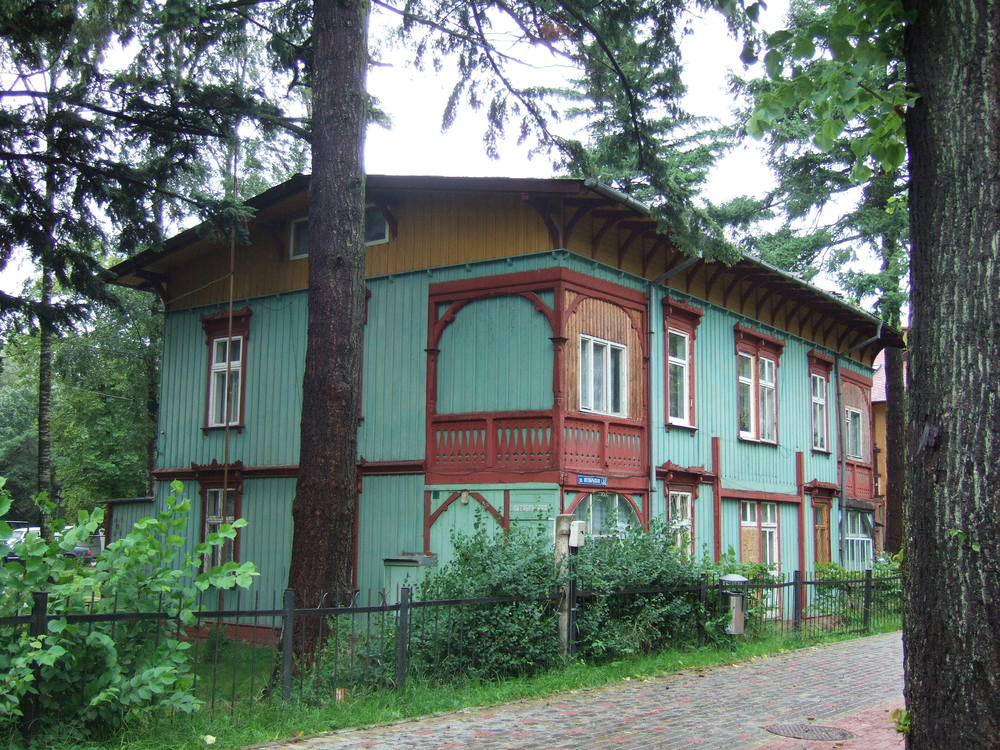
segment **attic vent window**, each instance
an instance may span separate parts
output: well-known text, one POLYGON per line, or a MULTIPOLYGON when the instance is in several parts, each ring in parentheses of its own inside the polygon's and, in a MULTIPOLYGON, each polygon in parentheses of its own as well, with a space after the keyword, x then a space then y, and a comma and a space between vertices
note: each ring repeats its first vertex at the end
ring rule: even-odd
MULTIPOLYGON (((370 206, 366 209, 365 218, 365 230, 364 237, 366 246, 370 246, 389 242, 389 227, 385 217, 377 207, 370 206)), ((309 253, 309 241, 308 218, 294 220, 291 225, 290 259, 306 258, 309 253)))

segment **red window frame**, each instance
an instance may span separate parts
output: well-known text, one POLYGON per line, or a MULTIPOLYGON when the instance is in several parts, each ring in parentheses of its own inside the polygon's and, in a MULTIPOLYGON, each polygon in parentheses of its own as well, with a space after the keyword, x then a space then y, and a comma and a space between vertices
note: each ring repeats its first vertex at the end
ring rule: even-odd
MULTIPOLYGON (((228 338, 230 331, 230 318, 228 310, 220 313, 200 316, 205 334, 208 353, 203 431, 205 435, 214 430, 224 430, 227 425, 210 425, 213 351, 215 341, 228 338)), ((249 337, 249 321, 253 311, 248 306, 232 312, 232 337, 242 336, 240 364, 240 375, 239 418, 238 423, 229 425, 230 429, 234 429, 240 434, 245 426, 245 404, 247 369, 247 352, 249 337)))
MULTIPOLYGON (((832 454, 830 441, 829 418, 831 413, 829 393, 830 377, 834 367, 834 360, 830 357, 817 350, 813 349, 808 354, 809 386, 810 408, 810 417, 812 421, 812 386, 811 379, 813 375, 822 376, 827 382, 827 398, 826 402, 827 412, 826 436, 825 440, 826 448, 822 449, 811 446, 814 453, 832 454)), ((810 443, 812 443, 812 433, 810 433, 810 443)), ((835 406, 832 412, 837 412, 835 406)))
POLYGON ((664 336, 663 354, 664 360, 664 423, 668 430, 674 427, 682 429, 696 429, 695 368, 694 349, 698 326, 703 318, 703 309, 666 297, 662 302, 663 308, 664 336), (688 337, 687 365, 688 373, 687 395, 688 399, 688 424, 671 422, 670 416, 669 347, 669 333, 671 329, 688 337))
POLYGON ((780 366, 780 360, 785 344, 784 340, 737 323, 734 325, 735 343, 735 351, 737 359, 737 386, 739 387, 738 363, 740 353, 753 357, 754 365, 753 380, 754 418, 751 423, 753 428, 753 437, 742 436, 739 429, 740 420, 739 401, 737 397, 737 435, 739 439, 761 443, 767 445, 780 445, 779 422, 778 373, 780 366), (775 438, 773 442, 760 439, 760 362, 761 358, 772 360, 775 364, 775 380, 774 384, 775 398, 775 438))

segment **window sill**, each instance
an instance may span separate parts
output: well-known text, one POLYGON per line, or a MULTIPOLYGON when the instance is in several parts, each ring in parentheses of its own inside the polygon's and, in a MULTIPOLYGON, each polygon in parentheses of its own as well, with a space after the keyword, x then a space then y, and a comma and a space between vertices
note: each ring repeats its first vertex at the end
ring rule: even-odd
MULTIPOLYGON (((223 431, 227 428, 223 424, 218 426, 203 426, 202 428, 203 434, 207 435, 212 432, 223 431)), ((245 426, 243 423, 236 425, 229 425, 230 431, 234 431, 238 434, 242 433, 245 426)))
POLYGON ((669 432, 674 429, 685 431, 693 436, 698 430, 697 426, 687 424, 666 422, 665 425, 665 431, 669 432))
POLYGON ((831 450, 818 448, 812 447, 812 453, 822 455, 829 456, 833 455, 831 450))
POLYGON ((737 438, 743 442, 756 444, 773 447, 775 448, 779 447, 779 443, 776 441, 768 441, 757 438, 749 437, 741 435, 737 438))

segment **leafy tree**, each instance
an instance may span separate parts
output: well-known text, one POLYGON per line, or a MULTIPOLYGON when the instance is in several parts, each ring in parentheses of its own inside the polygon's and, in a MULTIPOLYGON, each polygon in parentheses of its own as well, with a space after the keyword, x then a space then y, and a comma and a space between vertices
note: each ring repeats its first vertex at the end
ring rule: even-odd
MULTIPOLYGON (((792 108, 810 109, 832 140, 839 134, 840 113, 851 109, 867 125, 852 148, 869 171, 877 163, 888 171, 902 165, 908 148, 911 293, 909 433, 905 538, 905 580, 904 625, 908 747, 914 750, 944 747, 968 748, 1000 744, 1000 703, 994 683, 1000 668, 995 601, 1000 593, 1000 548, 994 542, 1000 530, 996 512, 1000 475, 995 456, 995 436, 1000 428, 1000 400, 996 395, 1000 357, 1000 331, 994 323, 1000 313, 995 272, 1000 262, 1000 57, 1000 4, 994 0, 955 0, 946 4, 920 0, 866 0, 836 4, 835 23, 827 28, 811 28, 796 41, 791 62, 775 48, 789 39, 772 35, 766 58, 770 75, 782 83, 770 102, 758 108, 749 130, 768 127, 792 108), (888 59, 905 60, 906 78, 882 90, 871 89, 869 73, 888 59), (825 60, 826 76, 810 81, 797 61, 817 54, 825 60)), ((863 169, 855 169, 858 180, 870 177, 863 169)))
MULTIPOLYGON (((836 24, 841 10, 838 2, 806 2, 799 0, 791 3, 787 29, 769 38, 770 49, 784 60, 795 60, 791 89, 783 78, 734 79, 734 89, 752 102, 754 108, 743 113, 749 132, 767 139, 770 166, 778 184, 761 200, 741 198, 716 210, 721 222, 736 225, 743 249, 770 263, 807 278, 822 272, 830 273, 856 301, 873 300, 876 312, 889 324, 899 328, 907 292, 909 245, 906 205, 908 176, 904 166, 895 169, 865 155, 861 150, 872 123, 861 113, 899 87, 903 75, 901 58, 871 51, 851 57, 855 70, 863 59, 869 68, 836 80, 840 105, 831 103, 827 119, 819 107, 803 106, 776 113, 776 108, 790 101, 790 91, 803 96, 814 81, 822 81, 838 70, 835 59, 806 55, 813 32, 836 24), (858 258, 878 260, 878 271, 855 270, 858 258), (846 93, 861 94, 859 101, 842 102, 846 93)), ((905 470, 905 393, 901 350, 891 349, 885 352, 888 402, 887 435, 887 549, 897 553, 902 545, 903 481, 905 470)), ((879 39, 868 43, 875 51, 884 43, 879 39)))

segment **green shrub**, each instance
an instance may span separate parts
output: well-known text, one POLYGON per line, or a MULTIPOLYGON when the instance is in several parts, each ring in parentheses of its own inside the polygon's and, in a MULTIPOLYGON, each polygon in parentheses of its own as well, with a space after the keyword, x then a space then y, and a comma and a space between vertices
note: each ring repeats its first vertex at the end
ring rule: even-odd
POLYGON ((578 600, 576 653, 594 660, 615 659, 632 654, 648 652, 670 646, 696 643, 700 637, 700 607, 698 591, 686 593, 612 595, 613 592, 641 589, 658 589, 675 590, 700 586, 700 573, 674 541, 674 532, 666 525, 654 519, 645 533, 637 530, 626 533, 619 538, 590 538, 572 560, 572 574, 577 580, 578 590, 595 594, 578 600))
MULTIPOLYGON (((443 678, 463 676, 488 679, 534 673, 560 663, 557 602, 550 599, 543 601, 416 608, 411 613, 409 663, 413 672, 443 678)), ((514 526, 508 535, 489 533, 480 516, 471 535, 453 533, 454 559, 439 570, 429 574, 417 588, 417 599, 421 601, 511 596, 550 597, 559 587, 554 567, 552 540, 547 534, 514 526)))
MULTIPOLYGON (((159 709, 191 712, 200 705, 191 692, 193 678, 187 653, 190 644, 179 639, 179 623, 153 620, 109 623, 70 623, 69 615, 167 611, 185 625, 194 624, 194 593, 213 588, 248 587, 256 573, 252 563, 230 563, 202 572, 202 556, 234 537, 243 520, 223 526, 190 553, 181 555, 191 502, 178 496, 182 488, 178 481, 159 515, 139 521, 128 536, 107 546, 90 568, 82 568, 63 554, 96 531, 103 520, 103 509, 79 513, 76 523, 50 544, 32 533, 12 548, 21 561, 0 564, 0 618, 30 614, 34 591, 49 592, 48 614, 58 616, 48 623, 48 633, 32 638, 26 625, 0 626, 0 731, 16 742, 27 699, 38 695, 41 712, 35 727, 39 744, 46 747, 60 740, 78 742, 119 727, 130 718, 159 709)), ((7 512, 12 501, 4 491, 0 495, 0 516, 7 512)), ((0 521, 0 542, 10 539, 10 526, 0 521)), ((62 528, 65 522, 53 520, 49 527, 62 528)))

